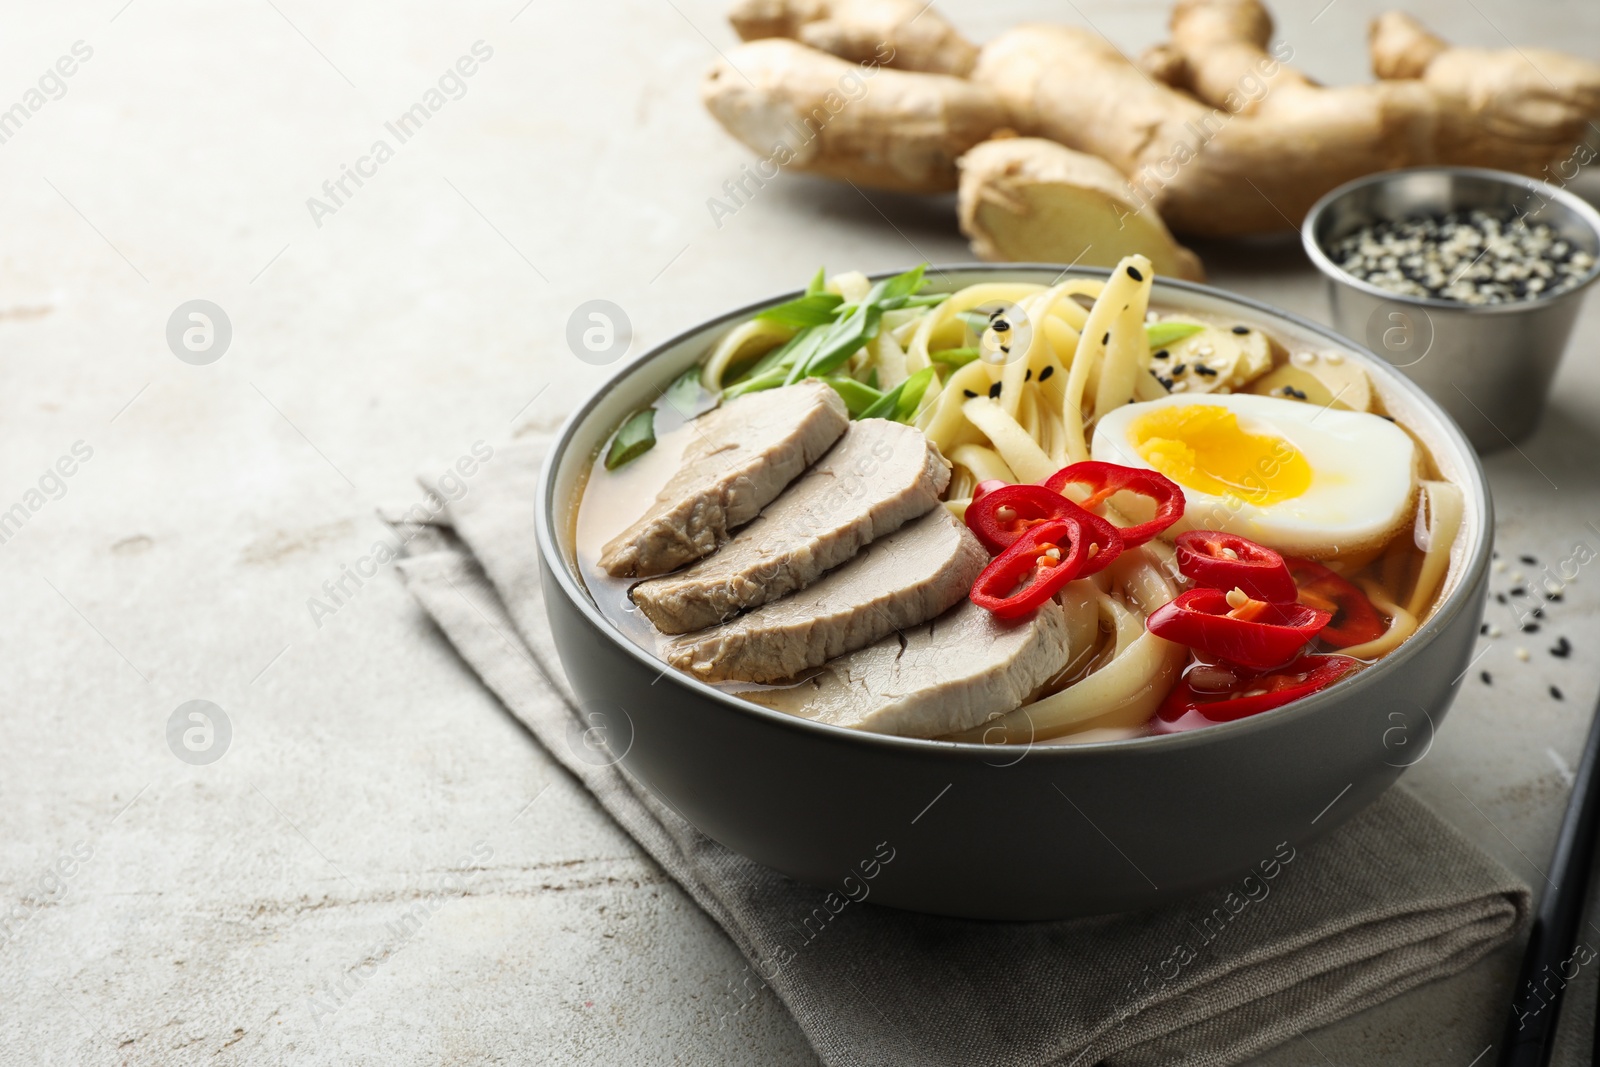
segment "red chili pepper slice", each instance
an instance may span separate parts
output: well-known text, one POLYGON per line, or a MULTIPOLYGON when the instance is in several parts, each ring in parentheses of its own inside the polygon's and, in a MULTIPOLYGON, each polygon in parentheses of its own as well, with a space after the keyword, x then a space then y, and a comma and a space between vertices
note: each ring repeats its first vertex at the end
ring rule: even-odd
POLYGON ((1002 484, 980 497, 975 497, 965 513, 965 522, 985 547, 993 554, 1001 553, 1030 528, 1046 521, 1071 517, 1080 519, 1089 514, 1065 497, 1042 486, 1031 484, 1002 484))
POLYGON ((1279 707, 1321 690, 1361 668, 1360 661, 1340 655, 1308 655, 1275 670, 1262 673, 1240 672, 1200 665, 1188 671, 1165 699, 1152 723, 1153 731, 1158 734, 1181 732, 1219 722, 1233 721, 1279 707))
POLYGON ((995 490, 1011 484, 1001 479, 988 479, 978 482, 972 494, 971 503, 976 503, 986 495, 995 490))
POLYGON ((1111 562, 1123 549, 1116 527, 1090 514, 1044 521, 1026 530, 978 576, 969 595, 972 602, 1001 618, 1014 619, 1032 612, 1073 579, 1090 575, 1111 562))
POLYGON ((1331 613, 1331 621, 1318 636, 1320 640, 1335 648, 1342 648, 1374 640, 1386 633, 1386 623, 1361 589, 1322 564, 1295 557, 1285 557, 1285 562, 1298 587, 1299 603, 1331 613))
POLYGON ((1191 530, 1178 535, 1174 543, 1180 572, 1198 585, 1225 591, 1238 587, 1253 599, 1278 603, 1295 602, 1299 591, 1281 555, 1271 549, 1239 536, 1223 532, 1191 530))
POLYGON ((1296 603, 1283 604, 1247 599, 1236 609, 1229 603, 1228 594, 1216 589, 1198 588, 1185 592, 1147 617, 1147 629, 1160 637, 1189 646, 1210 659, 1221 660, 1257 670, 1269 670, 1287 662, 1330 621, 1331 613, 1296 603))
POLYGON ((1087 486, 1092 494, 1081 505, 1091 512, 1115 493, 1126 491, 1152 498, 1156 506, 1155 517, 1149 521, 1119 529, 1125 547, 1134 547, 1144 543, 1175 523, 1184 514, 1185 496, 1177 484, 1156 471, 1134 468, 1098 461, 1083 461, 1069 466, 1050 476, 1044 483, 1046 487, 1059 493, 1069 482, 1087 486))

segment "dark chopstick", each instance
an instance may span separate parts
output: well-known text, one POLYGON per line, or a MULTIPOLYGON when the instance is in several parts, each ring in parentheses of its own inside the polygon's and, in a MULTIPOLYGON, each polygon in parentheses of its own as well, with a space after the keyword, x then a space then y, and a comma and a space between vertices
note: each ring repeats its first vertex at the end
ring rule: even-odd
POLYGON ((1564 988, 1571 975, 1562 975, 1561 967, 1573 959, 1577 931, 1583 919, 1600 809, 1600 783, 1597 779, 1597 766, 1600 762, 1600 705, 1597 706, 1558 835, 1547 883, 1548 889, 1541 899, 1513 993, 1510 1013, 1500 1045, 1499 1067, 1545 1067, 1550 1061, 1564 988))

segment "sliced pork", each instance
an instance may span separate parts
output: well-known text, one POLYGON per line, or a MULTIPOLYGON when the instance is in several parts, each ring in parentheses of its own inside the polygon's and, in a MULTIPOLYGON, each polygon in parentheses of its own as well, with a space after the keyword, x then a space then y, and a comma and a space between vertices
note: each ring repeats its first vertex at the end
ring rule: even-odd
POLYGON ((1064 612, 1052 600, 1027 619, 1010 625, 968 601, 938 618, 827 663, 817 674, 792 687, 741 692, 747 700, 810 719, 869 731, 915 737, 936 737, 974 727, 1023 704, 1068 661, 1068 636, 1064 612))
POLYGON ((685 447, 682 465, 641 518, 604 546, 599 565, 614 577, 643 577, 664 574, 712 553, 738 527, 749 522, 844 434, 849 424, 847 411, 837 392, 821 381, 808 380, 794 385, 742 396, 691 422, 693 438, 685 447))
POLYGON ((950 478, 950 465, 918 429, 882 419, 857 420, 816 466, 715 553, 686 570, 640 583, 632 591, 633 600, 662 633, 682 634, 708 627, 806 586, 854 556, 865 545, 935 507, 950 478))
POLYGON ((849 562, 825 575, 815 584, 746 613, 728 623, 678 638, 666 644, 662 654, 670 664, 706 681, 770 682, 791 677, 902 629, 925 623, 964 599, 990 557, 970 531, 944 507, 936 507, 891 535, 868 544, 849 562))

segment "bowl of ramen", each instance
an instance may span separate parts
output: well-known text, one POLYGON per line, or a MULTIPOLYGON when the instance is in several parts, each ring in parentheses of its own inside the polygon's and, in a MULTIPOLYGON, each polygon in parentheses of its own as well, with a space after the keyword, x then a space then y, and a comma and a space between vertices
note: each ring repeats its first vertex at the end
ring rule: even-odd
POLYGON ((607 724, 615 755, 636 781, 715 842, 834 895, 931 913, 987 919, 1045 919, 1143 908, 1261 871, 1359 811, 1426 754, 1467 668, 1483 608, 1493 523, 1484 472, 1460 430, 1421 390, 1366 351, 1317 324, 1213 288, 1159 277, 1136 255, 1110 270, 1008 264, 931 267, 872 277, 846 271, 696 326, 636 358, 573 414, 551 447, 539 489, 537 535, 548 611, 562 663, 589 719, 607 724))

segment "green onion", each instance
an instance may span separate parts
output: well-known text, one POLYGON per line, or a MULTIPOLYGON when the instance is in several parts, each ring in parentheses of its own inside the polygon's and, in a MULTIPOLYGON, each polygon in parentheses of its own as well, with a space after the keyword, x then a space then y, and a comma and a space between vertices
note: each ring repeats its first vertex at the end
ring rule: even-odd
POLYGON ((820 294, 825 292, 826 282, 826 267, 820 267, 808 284, 806 290, 806 295, 810 296, 820 294))
POLYGON ((646 408, 631 415, 616 432, 611 441, 605 460, 606 470, 615 470, 651 449, 655 443, 653 422, 655 413, 653 408, 646 408))
POLYGON ((852 305, 839 305, 839 316, 821 337, 809 359, 796 360, 786 381, 791 384, 805 377, 828 375, 841 366, 858 350, 877 335, 883 312, 903 307, 925 284, 924 273, 926 265, 922 264, 906 272, 875 283, 862 301, 852 305))
POLYGON ((1147 342, 1152 349, 1157 349, 1194 335, 1206 329, 1204 324, 1198 323, 1168 320, 1149 324, 1145 328, 1147 342))
POLYGON ((662 402, 670 407, 685 419, 693 418, 700 410, 707 400, 715 395, 704 388, 701 379, 701 367, 697 363, 679 376, 663 393, 662 402))
POLYGON ((963 347, 928 352, 928 357, 933 361, 955 367, 963 366, 979 358, 981 354, 981 349, 974 347, 963 347))
POLYGON ((789 372, 788 368, 780 365, 759 375, 748 377, 724 390, 722 396, 725 401, 734 399, 745 394, 779 387, 785 385, 789 372))
POLYGON ((796 327, 805 327, 826 325, 834 321, 836 312, 843 302, 843 298, 837 294, 822 292, 803 296, 758 313, 755 318, 796 327))
POLYGON ((896 404, 895 420, 901 422, 909 422, 914 415, 928 387, 936 381, 935 368, 926 367, 910 376, 902 385, 901 394, 896 404))
POLYGON ((934 367, 927 367, 915 373, 883 396, 860 414, 859 418, 887 418, 906 423, 915 412, 929 384, 935 377, 934 367))
POLYGON ((883 393, 877 389, 851 378, 835 376, 831 376, 823 379, 837 392, 844 401, 852 418, 857 418, 883 397, 883 393))

